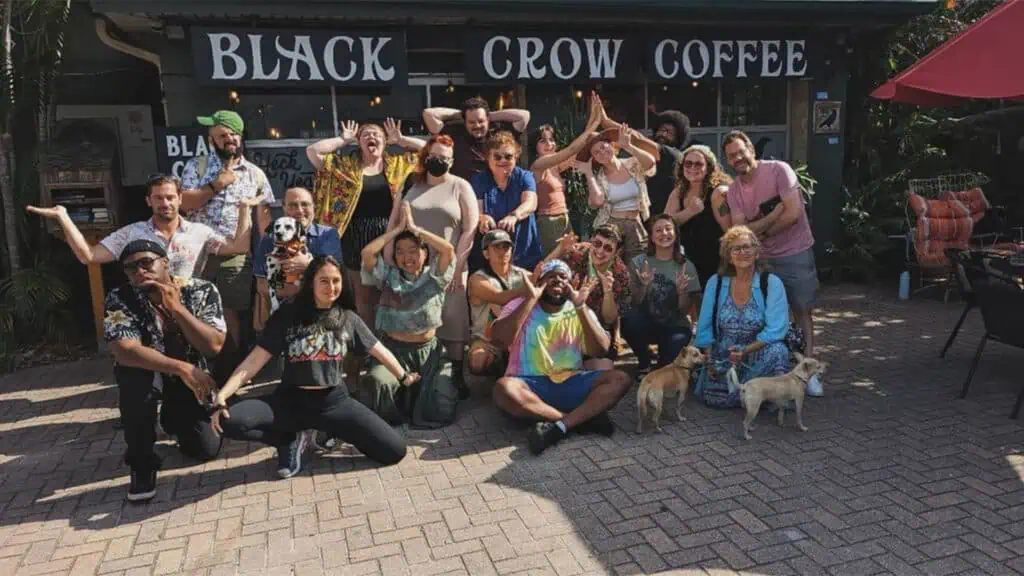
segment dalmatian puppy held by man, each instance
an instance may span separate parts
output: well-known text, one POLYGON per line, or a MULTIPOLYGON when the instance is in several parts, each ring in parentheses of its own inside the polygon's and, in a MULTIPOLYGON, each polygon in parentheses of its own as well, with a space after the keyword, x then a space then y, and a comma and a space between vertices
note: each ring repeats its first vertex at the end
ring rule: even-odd
POLYGON ((267 280, 270 290, 271 310, 276 311, 281 303, 277 295, 277 291, 289 284, 297 286, 301 280, 301 273, 286 274, 281 263, 299 255, 309 254, 305 239, 305 232, 295 218, 284 216, 275 220, 272 229, 272 236, 274 243, 274 249, 266 255, 267 271, 267 280))

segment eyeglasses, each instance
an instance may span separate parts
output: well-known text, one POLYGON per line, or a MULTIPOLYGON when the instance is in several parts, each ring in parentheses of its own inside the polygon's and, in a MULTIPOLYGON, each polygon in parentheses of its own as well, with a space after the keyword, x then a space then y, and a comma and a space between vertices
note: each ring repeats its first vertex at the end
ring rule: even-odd
POLYGON ((134 261, 124 263, 123 268, 125 272, 131 274, 136 272, 137 270, 142 269, 146 271, 152 271, 155 264, 161 258, 144 257, 134 261))
POLYGON ((693 161, 686 160, 688 161, 684 161, 683 166, 687 169, 702 168, 707 165, 703 162, 693 161))
POLYGON ((491 155, 492 159, 496 161, 514 161, 516 155, 512 154, 502 154, 498 153, 491 155))
POLYGON ((595 240, 591 242, 593 247, 603 252, 608 253, 614 253, 616 250, 616 245, 610 242, 603 242, 595 240))
POLYGON ((729 247, 729 250, 731 253, 752 252, 755 250, 755 246, 751 244, 743 244, 741 245, 734 245, 729 247))

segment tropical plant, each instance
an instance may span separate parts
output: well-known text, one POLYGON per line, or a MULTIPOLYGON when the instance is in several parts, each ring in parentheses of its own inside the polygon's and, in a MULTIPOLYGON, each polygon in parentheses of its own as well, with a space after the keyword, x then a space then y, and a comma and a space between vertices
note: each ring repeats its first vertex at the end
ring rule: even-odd
POLYGON ((7 0, 0 14, 0 31, 3 35, 0 72, 0 196, 2 200, 6 272, 11 275, 20 268, 22 250, 31 240, 26 232, 26 221, 21 210, 24 204, 33 200, 38 192, 38 160, 39 142, 46 136, 48 112, 53 98, 53 86, 61 59, 65 31, 71 8, 71 0, 7 0))
POLYGON ((44 262, 38 261, 32 266, 21 269, 0 283, 0 358, 7 369, 14 368, 14 353, 25 345, 43 341, 66 346, 67 328, 72 322, 72 315, 66 305, 70 297, 70 289, 57 271, 44 262))
POLYGON ((54 96, 55 79, 61 59, 64 34, 71 8, 70 0, 6 0, 0 11, 0 31, 3 35, 0 56, 0 204, 4 239, 2 275, 4 279, 0 284, 0 354, 8 369, 13 368, 13 353, 20 347, 42 341, 63 344, 73 325, 68 308, 69 290, 57 269, 47 265, 45 256, 39 256, 31 267, 23 268, 23 253, 48 254, 48 247, 29 233, 22 206, 34 201, 39 189, 39 150, 48 128, 48 115, 54 96))
POLYGON ((951 128, 950 118, 961 117, 995 107, 997 102, 972 101, 953 109, 923 109, 915 106, 871 99, 869 94, 876 87, 970 25, 998 4, 998 0, 979 0, 959 3, 953 8, 940 7, 893 30, 874 33, 858 42, 859 50, 851 61, 851 80, 847 88, 850 116, 847 122, 846 147, 847 164, 844 170, 844 203, 840 232, 827 251, 835 273, 863 277, 873 276, 880 254, 902 249, 898 243, 878 241, 887 235, 901 233, 908 179, 933 176, 965 170, 987 172, 985 162, 991 162, 991 144, 985 136, 951 128))
MULTIPOLYGON (((576 98, 570 90, 565 96, 556 100, 556 109, 552 123, 555 133, 555 140, 560 149, 568 146, 586 126, 587 118, 587 110, 583 104, 584 100, 576 98)), ((566 189, 566 200, 573 228, 579 236, 586 237, 597 212, 588 205, 588 191, 584 178, 574 170, 563 173, 566 189)))

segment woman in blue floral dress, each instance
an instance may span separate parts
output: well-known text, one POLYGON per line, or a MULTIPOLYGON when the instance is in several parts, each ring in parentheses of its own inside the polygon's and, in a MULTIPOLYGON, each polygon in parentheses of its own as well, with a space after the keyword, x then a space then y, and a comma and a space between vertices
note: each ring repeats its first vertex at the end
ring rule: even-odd
POLYGON ((741 383, 757 377, 780 375, 790 370, 790 353, 784 340, 789 326, 789 311, 783 283, 776 275, 768 275, 767 290, 763 292, 761 274, 757 266, 760 248, 756 235, 746 226, 737 226, 729 229, 721 239, 719 271, 708 280, 701 308, 695 345, 704 350, 708 360, 698 377, 694 394, 711 407, 733 408, 740 405, 739 390, 731 389, 725 376, 730 366, 735 365, 741 383))

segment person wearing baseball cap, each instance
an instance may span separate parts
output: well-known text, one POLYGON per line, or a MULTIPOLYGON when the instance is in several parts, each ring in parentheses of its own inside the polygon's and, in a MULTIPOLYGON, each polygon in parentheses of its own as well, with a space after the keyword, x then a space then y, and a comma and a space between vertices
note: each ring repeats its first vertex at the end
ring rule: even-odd
MULTIPOLYGON (((264 171, 245 158, 242 151, 242 140, 245 124, 240 115, 230 110, 219 110, 210 115, 197 117, 198 124, 209 127, 209 155, 191 158, 182 171, 182 209, 187 211, 189 219, 207 225, 223 237, 234 237, 238 224, 237 211, 225 210, 225 206, 234 206, 244 199, 261 198, 256 215, 255 228, 259 237, 269 227, 272 218, 270 208, 276 198, 264 171)), ((250 254, 214 255, 208 258, 202 277, 215 283, 223 299, 229 339, 227 350, 233 352, 241 346, 241 313, 251 309, 253 273, 250 254)), ((227 357, 224 362, 233 368, 234 360, 227 357)))
POLYGON ((514 299, 524 297, 526 293, 523 288, 528 271, 512 264, 513 256, 513 239, 506 230, 495 228, 488 231, 481 241, 482 251, 485 261, 482 267, 471 275, 468 284, 468 293, 471 312, 471 339, 469 351, 469 369, 471 374, 479 376, 498 376, 504 371, 507 360, 507 348, 500 348, 491 343, 490 332, 491 325, 500 313, 503 306, 514 299))
POLYGON ((114 376, 119 389, 119 406, 126 445, 125 463, 132 469, 127 497, 130 502, 152 500, 156 491, 156 475, 161 463, 153 448, 156 439, 157 403, 162 400, 159 416, 161 427, 175 438, 182 454, 198 461, 212 460, 220 452, 221 440, 213 431, 205 406, 216 384, 208 372, 206 357, 216 356, 224 345, 226 328, 219 293, 211 283, 200 279, 170 276, 166 249, 159 243, 144 238, 128 242, 120 254, 119 261, 129 281, 112 290, 105 299, 104 336, 114 357, 114 376))
POLYGON ((624 396, 631 386, 631 378, 620 370, 585 370, 584 355, 603 356, 611 344, 611 338, 587 303, 587 297, 597 283, 597 278, 588 278, 576 291, 571 283, 573 274, 568 264, 554 257, 542 263, 537 271, 538 285, 526 277, 522 291, 525 296, 509 301, 491 327, 491 340, 496 347, 509 348, 509 358, 504 377, 498 380, 493 390, 494 404, 513 417, 539 420, 527 435, 530 452, 537 454, 564 438, 571 429, 580 432, 590 431, 610 436, 615 430, 607 412, 624 396))

